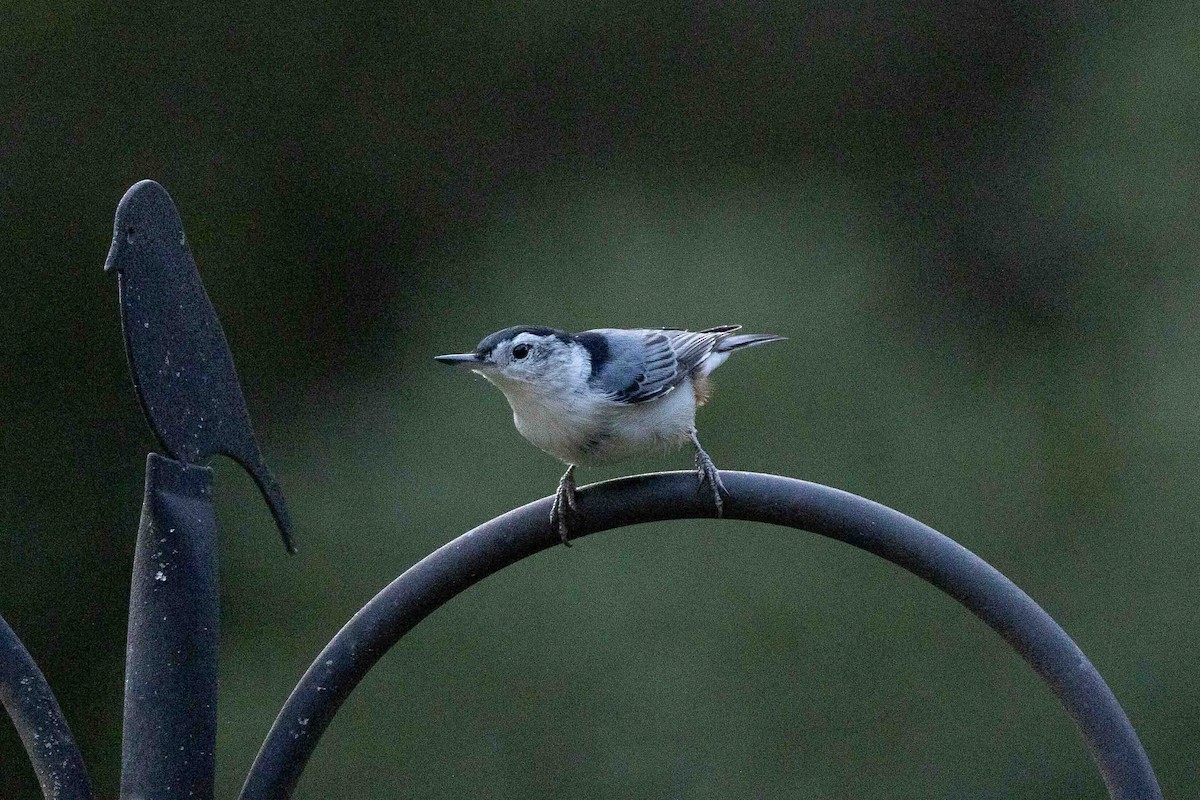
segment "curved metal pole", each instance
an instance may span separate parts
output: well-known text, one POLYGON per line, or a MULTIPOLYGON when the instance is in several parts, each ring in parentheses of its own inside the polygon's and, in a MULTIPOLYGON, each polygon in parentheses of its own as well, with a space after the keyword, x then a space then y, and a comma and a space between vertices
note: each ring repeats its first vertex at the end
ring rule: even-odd
MULTIPOLYGON (((722 472, 729 493, 723 516, 808 530, 850 544, 895 563, 947 593, 1000 634, 1051 687, 1079 729, 1113 800, 1160 800, 1161 794, 1153 770, 1132 726, 1112 692, 1080 649, 1040 606, 1003 575, 967 549, 925 525, 894 510, 849 493, 793 479, 756 473, 722 472)), ((320 737, 347 696, 372 667, 409 630, 451 598, 504 567, 560 542, 547 523, 552 498, 544 498, 495 518, 437 549, 382 590, 345 625, 307 670, 277 718, 252 767, 241 795, 242 800, 277 800, 290 797, 320 737)), ((692 471, 631 477, 587 487, 578 493, 579 514, 573 529, 578 536, 644 522, 714 516, 711 501, 698 494, 692 471)))
POLYGON ((60 708, 42 673, 8 623, 0 616, 0 698, 21 737, 45 797, 49 800, 92 800, 93 795, 82 757, 60 708))

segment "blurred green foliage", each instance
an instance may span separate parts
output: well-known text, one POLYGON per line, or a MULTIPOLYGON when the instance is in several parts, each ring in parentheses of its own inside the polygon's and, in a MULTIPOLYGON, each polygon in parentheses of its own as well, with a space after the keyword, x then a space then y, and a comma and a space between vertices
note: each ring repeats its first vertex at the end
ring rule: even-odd
MULTIPOLYGON (((223 597, 219 796, 233 797, 278 707, 321 645, 378 589, 431 549, 497 513, 552 491, 561 467, 520 441, 498 392, 430 361, 508 324, 705 326, 734 322, 791 338, 726 365, 699 425, 718 465, 801 476, 876 498, 941 529, 1004 570, 1064 625, 1105 675, 1139 731, 1168 796, 1183 797, 1200 785, 1200 694, 1193 666, 1200 638, 1200 413, 1200 273, 1200 23, 1189 3, 702 3, 684 7, 632 3, 115 4, 10 2, 0 40, 0 370, 0 607, 49 675, 104 797, 117 793, 127 582, 149 436, 125 374, 113 281, 101 273, 115 203, 134 180, 152 176, 173 192, 208 289, 224 321, 266 452, 291 499, 302 555, 285 558, 249 479, 219 463, 223 597)), ((418 627, 357 690, 322 742, 297 795, 306 798, 1101 797, 1104 790, 1066 716, 1019 658, 953 602, 904 572, 823 539, 748 525, 700 522, 628 529, 548 553, 487 580, 418 627)), ((0 797, 37 796, 15 733, 0 724, 0 797)), ((687 466, 685 453, 623 469, 687 466)))

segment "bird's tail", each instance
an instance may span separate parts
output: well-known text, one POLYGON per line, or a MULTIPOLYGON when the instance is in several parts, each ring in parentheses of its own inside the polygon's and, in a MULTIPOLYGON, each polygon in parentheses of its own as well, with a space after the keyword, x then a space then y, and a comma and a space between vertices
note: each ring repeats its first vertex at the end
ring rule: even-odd
MULTIPOLYGON (((735 350, 776 341, 784 341, 786 337, 769 334, 749 334, 733 335, 741 326, 729 325, 711 329, 701 332, 719 334, 713 350, 708 357, 704 359, 697 369, 694 378, 704 379, 728 359, 730 353, 735 350)), ((699 389, 697 396, 699 401, 702 395, 699 389)))
POLYGON ((222 451, 244 468, 254 481, 267 504, 281 534, 286 550, 294 555, 297 551, 294 541, 292 525, 282 491, 266 464, 255 442, 251 441, 238 452, 233 452, 229 449, 222 451))
POLYGON ((739 349, 779 341, 785 341, 786 337, 770 334, 743 334, 728 336, 720 340, 714 349, 716 353, 727 353, 739 349))

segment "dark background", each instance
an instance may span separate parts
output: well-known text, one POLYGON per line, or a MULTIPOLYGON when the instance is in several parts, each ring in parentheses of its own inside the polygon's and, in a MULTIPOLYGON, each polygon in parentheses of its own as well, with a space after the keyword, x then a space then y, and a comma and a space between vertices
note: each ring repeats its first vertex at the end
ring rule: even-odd
MULTIPOLYGON (((127 584, 150 432, 140 417, 124 364, 113 277, 101 273, 116 202, 134 180, 155 177, 174 195, 208 290, 223 319, 265 450, 290 499, 302 554, 286 558, 250 480, 227 461, 217 463, 223 600, 219 796, 233 797, 281 702, 322 645, 374 592, 430 550, 486 518, 552 491, 562 468, 518 438, 501 395, 479 380, 434 365, 431 355, 467 349, 491 329, 528 322, 566 327, 744 324, 791 340, 742 355, 723 368, 699 429, 719 466, 790 474, 864 494, 936 526, 1005 571, 1059 620, 1094 661, 1130 714, 1169 797, 1195 796, 1200 758, 1200 699, 1194 663, 1200 638, 1200 332, 1195 299, 1200 288, 1200 24, 1192 3, 1035 3, 618 3, 263 4, 9 3, 0 37, 0 607, 55 686, 102 796, 117 793, 127 584)), ((488 580, 420 625, 356 691, 318 749, 297 797, 1101 798, 1104 790, 1072 725, 1023 661, 950 599, 889 564, 813 536, 745 524, 694 522, 628 529, 552 551, 488 580)), ((12 727, 0 724, 0 797, 35 797, 36 787, 12 727)), ((684 454, 580 474, 584 483, 634 470, 687 467, 684 454)))

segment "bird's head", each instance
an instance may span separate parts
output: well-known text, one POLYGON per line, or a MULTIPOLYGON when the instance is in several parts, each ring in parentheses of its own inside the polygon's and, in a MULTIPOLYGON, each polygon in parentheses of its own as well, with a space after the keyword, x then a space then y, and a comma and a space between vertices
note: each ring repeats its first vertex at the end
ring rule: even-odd
POLYGON ((105 272, 125 270, 138 261, 137 255, 149 250, 164 254, 186 246, 181 220, 173 202, 164 188, 154 180, 142 180, 131 187, 120 201, 114 220, 114 233, 104 268, 105 272))
POLYGON ((472 353, 437 356, 436 360, 444 364, 466 366, 500 388, 511 398, 514 391, 521 394, 565 391, 586 381, 590 368, 588 352, 572 336, 557 329, 532 326, 514 326, 493 333, 483 339, 472 353))

